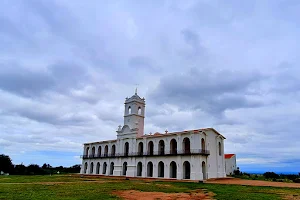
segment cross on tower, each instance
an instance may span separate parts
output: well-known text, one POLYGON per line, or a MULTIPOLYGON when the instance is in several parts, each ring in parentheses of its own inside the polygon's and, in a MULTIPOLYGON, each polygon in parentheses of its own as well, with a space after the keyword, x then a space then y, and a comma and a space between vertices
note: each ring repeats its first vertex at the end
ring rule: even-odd
POLYGON ((166 135, 168 132, 167 128, 165 131, 166 135))
POLYGON ((136 85, 135 93, 137 96, 137 89, 139 84, 134 84, 136 85))

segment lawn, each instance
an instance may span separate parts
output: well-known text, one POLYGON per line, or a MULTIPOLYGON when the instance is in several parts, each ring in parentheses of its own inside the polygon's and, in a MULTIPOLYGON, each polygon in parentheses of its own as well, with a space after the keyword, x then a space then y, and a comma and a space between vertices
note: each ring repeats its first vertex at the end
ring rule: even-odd
POLYGON ((19 199, 26 200, 41 199, 45 200, 50 199, 121 199, 114 193, 117 191, 130 190, 134 190, 146 192, 182 193, 190 193, 196 190, 200 190, 204 193, 214 193, 213 199, 224 199, 228 200, 243 199, 247 200, 248 199, 289 199, 294 198, 296 199, 300 197, 300 189, 290 188, 261 187, 255 186, 228 185, 179 182, 172 182, 152 181, 116 179, 98 178, 80 178, 79 176, 67 175, 39 176, 0 176, 0 199, 10 200, 11 199, 19 199))

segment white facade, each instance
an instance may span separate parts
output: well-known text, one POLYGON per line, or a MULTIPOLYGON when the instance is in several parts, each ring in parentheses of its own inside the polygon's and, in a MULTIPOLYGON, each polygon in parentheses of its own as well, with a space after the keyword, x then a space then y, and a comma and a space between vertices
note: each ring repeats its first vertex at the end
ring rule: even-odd
POLYGON ((117 131, 117 139, 114 140, 88 143, 84 144, 84 149, 82 159, 82 163, 81 174, 98 174, 118 176, 139 177, 169 178, 178 179, 182 179, 203 180, 209 178, 213 178, 226 177, 225 169, 224 148, 224 137, 212 128, 200 129, 162 134, 156 133, 152 135, 144 135, 145 98, 141 99, 136 93, 130 98, 126 98, 125 105, 124 125, 119 127, 117 131))
POLYGON ((236 155, 234 154, 226 154, 224 155, 225 159, 225 167, 226 175, 232 175, 237 168, 236 163, 236 155))

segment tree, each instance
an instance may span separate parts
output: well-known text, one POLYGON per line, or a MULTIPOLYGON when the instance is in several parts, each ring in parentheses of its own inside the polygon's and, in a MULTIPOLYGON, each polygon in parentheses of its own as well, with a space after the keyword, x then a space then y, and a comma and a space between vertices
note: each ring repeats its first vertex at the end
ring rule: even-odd
POLYGON ((0 156, 0 171, 2 171, 6 173, 10 173, 13 172, 14 167, 11 160, 9 156, 2 154, 0 156))
POLYGON ((273 172, 266 172, 262 175, 267 179, 278 179, 279 177, 279 175, 273 172))
POLYGON ((28 173, 31 175, 37 174, 41 174, 41 167, 40 169, 39 165, 35 164, 30 164, 27 168, 28 173))
POLYGON ((44 163, 42 167, 42 169, 49 169, 53 167, 49 164, 44 163))
POLYGON ((21 163, 20 165, 15 165, 14 174, 22 175, 26 174, 26 166, 21 163))

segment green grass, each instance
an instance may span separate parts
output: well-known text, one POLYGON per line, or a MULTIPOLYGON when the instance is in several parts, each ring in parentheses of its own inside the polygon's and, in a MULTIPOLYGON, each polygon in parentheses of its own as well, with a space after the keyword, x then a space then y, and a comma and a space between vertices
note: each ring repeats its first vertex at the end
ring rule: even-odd
POLYGON ((199 183, 167 182, 147 182, 140 180, 120 180, 97 178, 80 178, 79 176, 61 175, 48 176, 4 176, 0 177, 0 199, 10 200, 11 199, 15 200, 18 199, 27 200, 42 199, 44 200, 51 199, 118 199, 118 197, 112 194, 113 191, 126 190, 132 190, 173 193, 184 192, 188 193, 189 192, 198 189, 205 189, 215 194, 214 198, 217 199, 233 200, 240 199, 273 199, 271 200, 281 199, 289 195, 294 195, 300 197, 300 189, 286 188, 265 187, 232 185, 206 184, 199 183), (63 183, 55 183, 57 182, 65 182, 63 183))

